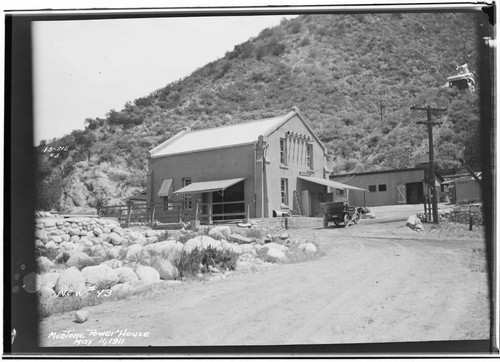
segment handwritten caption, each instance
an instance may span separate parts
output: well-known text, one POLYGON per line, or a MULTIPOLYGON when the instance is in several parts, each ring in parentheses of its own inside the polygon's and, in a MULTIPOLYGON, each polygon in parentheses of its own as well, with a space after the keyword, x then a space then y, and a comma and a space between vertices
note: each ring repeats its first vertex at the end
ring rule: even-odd
POLYGON ((81 290, 74 290, 70 289, 66 290, 60 290, 57 294, 58 297, 70 296, 74 295, 80 297, 82 297, 91 292, 96 292, 98 298, 102 296, 103 297, 110 297, 112 293, 113 292, 109 289, 98 290, 96 286, 90 285, 92 286, 87 287, 87 289, 81 290))
POLYGON ((61 154, 62 152, 66 152, 69 150, 69 146, 51 147, 50 145, 49 147, 45 147, 42 151, 42 153, 48 153, 50 158, 51 157, 54 158, 58 158, 61 154))
POLYGON ((109 345, 123 345, 123 344, 127 338, 147 338, 150 336, 150 332, 144 332, 125 329, 120 329, 112 331, 107 330, 105 331, 100 331, 96 329, 88 329, 84 332, 78 332, 73 329, 65 330, 61 332, 49 332, 48 338, 60 340, 73 340, 72 344, 85 346, 92 345, 98 345, 102 346, 109 345))

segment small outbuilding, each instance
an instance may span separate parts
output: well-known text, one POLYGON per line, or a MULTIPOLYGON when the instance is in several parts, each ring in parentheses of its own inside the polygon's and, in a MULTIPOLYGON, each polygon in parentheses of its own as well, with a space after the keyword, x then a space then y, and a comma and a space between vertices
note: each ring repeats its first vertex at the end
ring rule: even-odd
MULTIPOLYGON (((330 179, 338 182, 368 190, 364 193, 349 193, 348 199, 353 205, 368 206, 376 206, 402 204, 417 204, 424 203, 426 195, 430 195, 429 179, 427 176, 429 172, 428 167, 416 167, 418 168, 375 171, 370 172, 330 175, 330 179)), ((436 174, 436 185, 439 191, 442 178, 436 174)))

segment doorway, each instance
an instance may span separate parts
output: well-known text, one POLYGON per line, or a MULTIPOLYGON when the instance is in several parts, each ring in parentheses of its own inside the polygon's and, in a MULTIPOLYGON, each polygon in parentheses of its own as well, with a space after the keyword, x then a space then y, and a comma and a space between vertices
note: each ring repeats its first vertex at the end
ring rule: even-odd
POLYGON ((406 186, 406 194, 407 204, 417 204, 424 203, 424 199, 423 184, 422 182, 416 182, 412 183, 407 183, 406 186))
POLYGON ((212 221, 218 221, 240 219, 245 218, 244 187, 244 181, 241 181, 234 185, 233 185, 222 191, 216 191, 212 192, 212 201, 215 205, 212 205, 212 214, 221 216, 214 216, 212 221))

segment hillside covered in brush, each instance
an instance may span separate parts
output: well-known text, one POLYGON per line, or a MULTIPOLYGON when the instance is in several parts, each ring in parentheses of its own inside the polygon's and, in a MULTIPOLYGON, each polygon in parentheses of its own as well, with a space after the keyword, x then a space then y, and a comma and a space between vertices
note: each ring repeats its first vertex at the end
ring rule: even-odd
POLYGON ((435 150, 439 169, 451 169, 457 167, 462 156, 472 161, 478 153, 478 133, 479 117, 477 84, 474 92, 445 88, 446 78, 456 73, 457 66, 468 62, 470 71, 477 72, 475 15, 464 13, 409 14, 304 15, 281 22, 279 26, 263 30, 259 35, 237 46, 222 58, 206 65, 188 76, 140 98, 129 102, 120 110, 110 110, 105 118, 86 119, 84 130, 75 130, 69 135, 49 142, 43 141, 38 148, 38 208, 68 211, 121 203, 123 199, 145 186, 148 151, 187 126, 196 129, 214 127, 284 114, 296 105, 330 152, 329 167, 336 173, 413 167, 428 150, 426 127, 415 123, 426 118, 425 112, 410 111, 411 105, 430 105, 448 108, 444 114, 434 116, 444 123, 435 129, 435 150), (47 146, 69 148, 51 156, 47 146))

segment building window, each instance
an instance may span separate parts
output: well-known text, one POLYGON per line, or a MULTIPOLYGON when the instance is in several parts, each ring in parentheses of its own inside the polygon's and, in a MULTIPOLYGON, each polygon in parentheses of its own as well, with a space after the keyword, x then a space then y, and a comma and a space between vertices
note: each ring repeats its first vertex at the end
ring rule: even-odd
POLYGON ((378 191, 387 191, 387 189, 386 184, 382 184, 378 186, 378 191))
POLYGON ((344 190, 342 189, 336 189, 336 195, 339 196, 344 196, 344 190))
POLYGON ((313 145, 311 144, 307 144, 307 156, 306 160, 308 169, 313 169, 313 145))
POLYGON ((376 192, 376 185, 369 185, 368 188, 369 192, 376 192))
POLYGON ((284 205, 288 206, 288 179, 282 178, 281 181, 281 201, 282 205, 284 205))
MULTIPOLYGON (((191 209, 192 207, 192 205, 191 194, 184 194, 183 197, 183 209, 191 209)), ((182 181, 182 187, 185 187, 191 184, 191 178, 183 178, 182 181)))
POLYGON ((283 165, 287 165, 287 144, 286 139, 282 138, 280 140, 280 163, 283 165))

